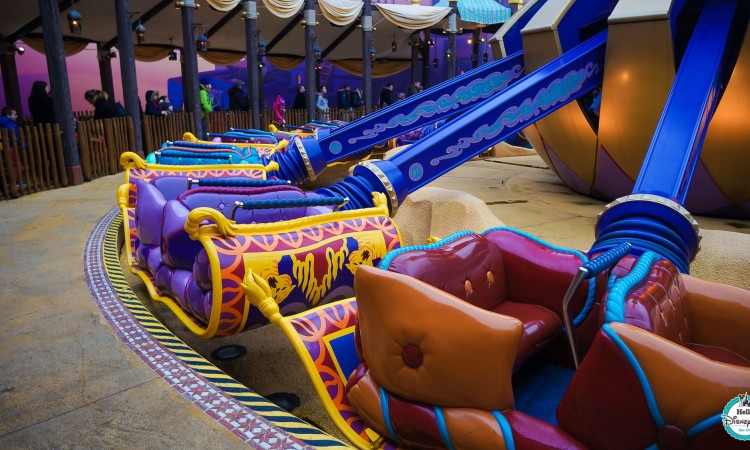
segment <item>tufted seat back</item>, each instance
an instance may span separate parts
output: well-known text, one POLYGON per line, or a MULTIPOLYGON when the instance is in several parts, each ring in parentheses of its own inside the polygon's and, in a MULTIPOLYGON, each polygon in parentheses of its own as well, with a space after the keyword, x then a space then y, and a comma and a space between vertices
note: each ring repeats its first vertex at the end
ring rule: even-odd
MULTIPOLYGON (((219 211, 228 218, 235 201, 298 199, 307 197, 305 192, 295 186, 268 186, 266 187, 240 188, 214 187, 201 187, 189 190, 180 195, 177 200, 190 210, 200 207, 209 207, 219 211)), ((322 213, 307 207, 297 207, 293 208, 280 208, 249 210, 237 209, 234 220, 238 223, 266 223, 293 219, 322 213)), ((325 212, 331 212, 328 207, 325 212)))
POLYGON ((164 176, 153 179, 150 183, 161 192, 166 200, 174 200, 187 189, 187 177, 177 176, 164 176))
MULTIPOLYGON (((306 193, 298 188, 291 186, 268 186, 266 187, 244 187, 240 188, 224 187, 199 187, 184 192, 175 201, 169 201, 165 204, 161 240, 162 260, 170 266, 187 270, 192 270, 196 255, 203 248, 201 242, 191 240, 183 227, 190 211, 200 207, 208 207, 218 211, 228 218, 235 201, 293 199, 306 198, 306 193)), ((250 210, 237 209, 234 220, 239 224, 266 223, 289 220, 330 212, 332 207, 295 207, 293 208, 277 208, 250 210)))
MULTIPOLYGON (((643 277, 641 282, 636 285, 625 298, 621 321, 652 332, 680 345, 685 346, 692 341, 685 289, 675 265, 666 260, 657 259, 643 277)), ((609 298, 609 294, 605 299, 606 303, 609 298)))
POLYGON ((393 260, 388 267, 389 271, 405 274, 418 279, 483 309, 492 310, 507 299, 507 290, 505 270, 501 251, 481 235, 471 234, 455 240, 435 249, 406 252, 393 260))
MULTIPOLYGON (((562 302, 568 287, 582 261, 583 255, 578 252, 557 248, 511 229, 500 228, 487 231, 483 234, 461 233, 434 244, 402 249, 385 259, 380 268, 411 276, 438 288, 473 305, 492 312, 516 318, 523 323, 524 331, 517 355, 516 369, 527 359, 548 346, 562 331, 562 302)), ((588 283, 583 283, 572 299, 572 309, 574 314, 580 313, 587 301, 588 283)))
POLYGON ((720 294, 736 288, 715 284, 680 274, 676 266, 652 253, 646 253, 635 264, 630 274, 617 281, 604 299, 604 322, 623 322, 651 332, 713 360, 735 365, 750 367, 748 347, 737 346, 731 338, 727 338, 722 325, 733 319, 728 311, 732 308, 737 308, 740 315, 746 310, 721 300, 720 294))

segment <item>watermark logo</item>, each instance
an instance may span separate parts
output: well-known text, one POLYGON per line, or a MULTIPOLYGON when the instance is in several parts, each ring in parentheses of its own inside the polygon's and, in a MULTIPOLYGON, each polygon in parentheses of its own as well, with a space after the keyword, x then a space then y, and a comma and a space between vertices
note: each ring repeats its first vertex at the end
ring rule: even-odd
POLYGON ((730 400, 724 409, 722 415, 722 422, 727 433, 736 439, 746 441, 750 441, 750 396, 745 392, 730 400))

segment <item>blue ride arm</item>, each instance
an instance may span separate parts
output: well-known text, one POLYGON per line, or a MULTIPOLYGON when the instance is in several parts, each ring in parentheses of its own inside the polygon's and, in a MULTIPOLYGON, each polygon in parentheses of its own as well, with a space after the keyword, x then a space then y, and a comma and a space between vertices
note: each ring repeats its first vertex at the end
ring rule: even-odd
MULTIPOLYGON (((366 161, 355 167, 353 175, 364 180, 375 189, 389 197, 392 215, 407 195, 508 137, 584 94, 601 85, 606 36, 604 31, 567 52, 459 117, 387 161, 366 161)), ((355 197, 345 185, 349 177, 326 191, 339 192, 346 191, 352 200, 345 208, 366 207, 357 204, 355 197)), ((323 195, 329 195, 323 190, 318 191, 323 195)))
POLYGON ((523 76, 523 52, 517 52, 508 57, 485 65, 432 87, 370 114, 335 130, 319 141, 323 159, 328 163, 334 162, 415 129, 433 123, 448 114, 455 115, 489 98, 523 76))
POLYGON ((699 157, 701 147, 720 96, 728 39, 738 4, 738 0, 716 0, 703 8, 679 67, 671 90, 631 195, 616 200, 607 206, 596 226, 597 238, 591 251, 603 251, 624 241, 631 242, 637 255, 650 250, 671 261, 684 273, 689 273, 689 265, 699 248, 700 234, 697 223, 683 206, 699 157), (619 225, 626 221, 632 224, 626 229, 619 225))

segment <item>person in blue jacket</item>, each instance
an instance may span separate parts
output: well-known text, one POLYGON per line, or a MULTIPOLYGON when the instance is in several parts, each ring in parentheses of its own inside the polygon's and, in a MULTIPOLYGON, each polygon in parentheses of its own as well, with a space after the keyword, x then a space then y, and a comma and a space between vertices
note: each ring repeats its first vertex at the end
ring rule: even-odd
MULTIPOLYGON (((13 143, 12 134, 16 136, 17 140, 20 136, 20 132, 16 121, 18 117, 16 110, 13 107, 7 106, 0 110, 0 128, 9 130, 9 143, 12 147, 13 143)), ((13 147, 8 149, 9 161, 12 165, 11 169, 17 182, 21 182, 22 171, 23 167, 18 154, 13 147)))
POLYGON ((9 106, 5 106, 0 112, 0 128, 8 129, 8 130, 13 132, 18 138, 19 135, 19 128, 16 121, 18 116, 16 110, 9 106))

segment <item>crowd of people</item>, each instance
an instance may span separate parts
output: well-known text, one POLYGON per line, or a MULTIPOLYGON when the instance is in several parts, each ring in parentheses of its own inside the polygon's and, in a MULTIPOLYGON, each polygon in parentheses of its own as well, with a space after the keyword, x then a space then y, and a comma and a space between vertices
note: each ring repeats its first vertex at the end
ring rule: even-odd
MULTIPOLYGON (((29 112, 33 123, 56 123, 53 106, 54 102, 47 81, 34 81, 28 101, 29 112)), ((93 119, 105 119, 127 116, 126 111, 122 103, 112 100, 106 91, 91 89, 85 92, 84 99, 94 107, 93 119)), ((350 120, 354 119, 359 109, 363 104, 363 94, 360 88, 353 89, 347 82, 336 91, 337 107, 346 111, 350 120)), ((174 114, 175 110, 167 96, 163 95, 157 90, 147 90, 145 96, 145 108, 140 104, 142 114, 154 116, 168 116, 174 114)), ((199 82, 199 93, 200 115, 205 127, 205 118, 207 114, 221 109, 221 105, 212 90, 211 79, 201 78, 199 82)), ((247 111, 250 107, 248 95, 243 90, 245 82, 236 78, 227 92, 229 111, 247 111)), ((314 104, 321 120, 329 120, 330 116, 327 86, 320 86, 314 96, 314 104)), ((377 104, 382 108, 406 97, 408 93, 398 92, 393 100, 394 84, 389 82, 382 88, 377 104)), ((273 119, 276 124, 286 124, 286 101, 279 93, 273 104, 273 119)), ((305 85, 298 85, 292 104, 292 109, 306 109, 307 105, 305 85)), ((0 128, 5 128, 11 115, 12 108, 6 107, 0 117, 0 128)), ((417 79, 408 87, 409 97, 424 90, 417 79)))

